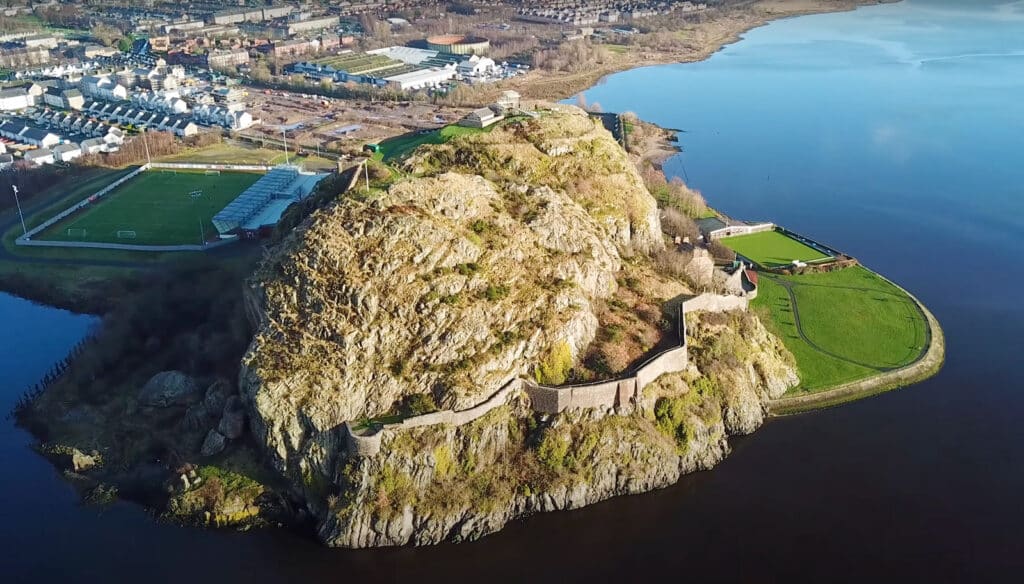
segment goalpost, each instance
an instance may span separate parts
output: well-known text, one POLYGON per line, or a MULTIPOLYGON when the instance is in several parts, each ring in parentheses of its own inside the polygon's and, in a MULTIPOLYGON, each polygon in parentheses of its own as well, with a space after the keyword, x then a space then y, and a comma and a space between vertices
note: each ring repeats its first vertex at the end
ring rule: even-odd
POLYGON ((118 230, 116 234, 118 239, 135 239, 137 236, 136 231, 132 230, 118 230))
POLYGON ((218 170, 206 170, 204 174, 207 175, 220 175, 222 171, 218 170))
POLYGON ((67 228, 67 236, 70 237, 85 238, 87 235, 87 229, 83 228, 67 228))

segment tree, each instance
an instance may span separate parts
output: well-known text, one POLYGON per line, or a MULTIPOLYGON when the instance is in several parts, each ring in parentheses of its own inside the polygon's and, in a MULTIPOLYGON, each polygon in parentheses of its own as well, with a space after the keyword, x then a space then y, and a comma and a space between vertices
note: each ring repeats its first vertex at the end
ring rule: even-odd
POLYGON ((97 24, 91 31, 92 35, 97 41, 106 46, 114 46, 123 36, 121 32, 114 27, 104 24, 97 24))
POLYGON ((270 70, 266 62, 261 59, 254 63, 251 70, 251 77, 255 80, 262 82, 270 81, 271 75, 270 70))

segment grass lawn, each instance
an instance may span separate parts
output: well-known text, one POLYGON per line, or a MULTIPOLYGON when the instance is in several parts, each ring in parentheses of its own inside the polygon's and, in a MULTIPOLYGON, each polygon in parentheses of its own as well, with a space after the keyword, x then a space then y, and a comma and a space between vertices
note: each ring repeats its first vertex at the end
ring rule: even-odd
POLYGON ((910 364, 920 355, 926 341, 926 322, 909 297, 900 290, 865 268, 857 266, 833 272, 793 276, 779 276, 778 280, 791 284, 805 339, 799 335, 789 294, 779 282, 764 276, 760 280, 758 295, 753 304, 761 313, 771 315, 765 319, 795 356, 802 384, 790 392, 815 392, 910 364))
POLYGON ((382 141, 379 145, 383 156, 383 160, 388 161, 406 156, 422 144, 441 144, 459 136, 478 133, 488 131, 493 125, 483 129, 466 127, 455 125, 450 125, 438 130, 422 133, 416 132, 399 136, 382 141))
POLYGON ((724 238, 719 241, 734 251, 765 267, 777 267, 791 264, 794 259, 806 262, 828 258, 829 256, 810 247, 777 231, 772 231, 724 238))
POLYGON ((223 173, 219 175, 207 175, 202 172, 178 172, 150 171, 138 176, 107 196, 97 204, 70 217, 46 231, 40 239, 67 241, 80 241, 164 245, 200 243, 200 221, 207 238, 215 235, 216 231, 211 222, 212 217, 263 175, 255 173, 223 173), (133 239, 118 238, 117 231, 135 231, 136 235, 133 239), (190 192, 201 189, 203 196, 193 201, 190 192))
POLYGON ((199 149, 191 150, 178 154, 156 158, 157 161, 166 162, 198 163, 209 164, 272 164, 272 160, 280 157, 283 163, 283 151, 279 148, 269 148, 251 147, 227 143, 220 143, 199 149))

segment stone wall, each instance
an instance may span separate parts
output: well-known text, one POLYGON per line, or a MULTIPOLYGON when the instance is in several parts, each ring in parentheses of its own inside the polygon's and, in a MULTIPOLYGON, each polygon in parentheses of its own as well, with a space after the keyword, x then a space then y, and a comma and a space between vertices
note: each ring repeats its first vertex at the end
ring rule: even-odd
MULTIPOLYGON (((555 414, 574 409, 626 410, 638 399, 644 387, 665 373, 682 372, 688 365, 688 351, 683 332, 683 345, 660 353, 641 365, 632 375, 623 378, 586 384, 553 387, 540 385, 530 380, 514 379, 506 383, 498 392, 474 407, 459 411, 445 410, 412 417, 363 432, 355 430, 347 421, 344 425, 348 450, 353 456, 372 456, 380 452, 383 433, 440 424, 462 425, 477 419, 492 410, 506 403, 514 392, 523 389, 530 399, 532 409, 540 413, 555 414)), ((727 296, 705 293, 685 301, 681 307, 681 314, 697 311, 717 312, 747 309, 749 298, 739 296, 727 296)))
POLYGON ((763 223, 754 225, 731 225, 712 231, 708 233, 708 239, 713 241, 719 239, 739 235, 745 235, 775 230, 776 226, 772 223, 763 223))
POLYGON ((501 389, 486 400, 471 408, 459 411, 443 410, 406 418, 399 422, 385 425, 365 431, 355 430, 348 421, 344 423, 347 448, 350 454, 357 456, 373 456, 379 452, 383 435, 387 432, 440 424, 461 425, 474 421, 492 410, 505 404, 515 391, 521 389, 523 382, 518 379, 513 379, 505 384, 501 389))
POLYGON ((719 295, 715 294, 705 293, 690 299, 683 303, 682 308, 684 314, 695 311, 716 312, 722 312, 734 310, 747 310, 749 304, 750 296, 719 295))

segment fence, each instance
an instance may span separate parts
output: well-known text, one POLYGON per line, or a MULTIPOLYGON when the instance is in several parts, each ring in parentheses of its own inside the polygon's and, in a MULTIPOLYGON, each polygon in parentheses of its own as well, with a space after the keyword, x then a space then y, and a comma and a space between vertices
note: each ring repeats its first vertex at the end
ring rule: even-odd
POLYGON ((185 163, 172 163, 154 162, 147 165, 153 169, 170 169, 193 170, 215 170, 238 171, 242 172, 249 171, 256 171, 267 172, 273 168, 273 165, 248 164, 223 164, 185 163))
MULTIPOLYGON (((121 185, 137 176, 149 168, 149 165, 142 165, 142 166, 79 202, 75 204, 40 224, 15 240, 16 245, 33 245, 40 242, 31 242, 32 237, 54 225, 75 212, 89 205, 94 201, 104 196, 121 185)), ((48 242, 51 243, 59 243, 58 247, 62 246, 66 247, 65 242, 48 242)))
POLYGON ((156 162, 145 164, 93 194, 43 222, 15 240, 16 245, 30 247, 70 248, 154 252, 203 251, 236 242, 237 238, 224 239, 206 244, 150 245, 95 242, 55 241, 39 241, 31 239, 36 235, 55 225, 74 213, 96 202, 128 181, 133 179, 143 172, 151 169, 174 170, 218 170, 248 172, 267 172, 274 166, 264 165, 181 163, 168 163, 156 162))

